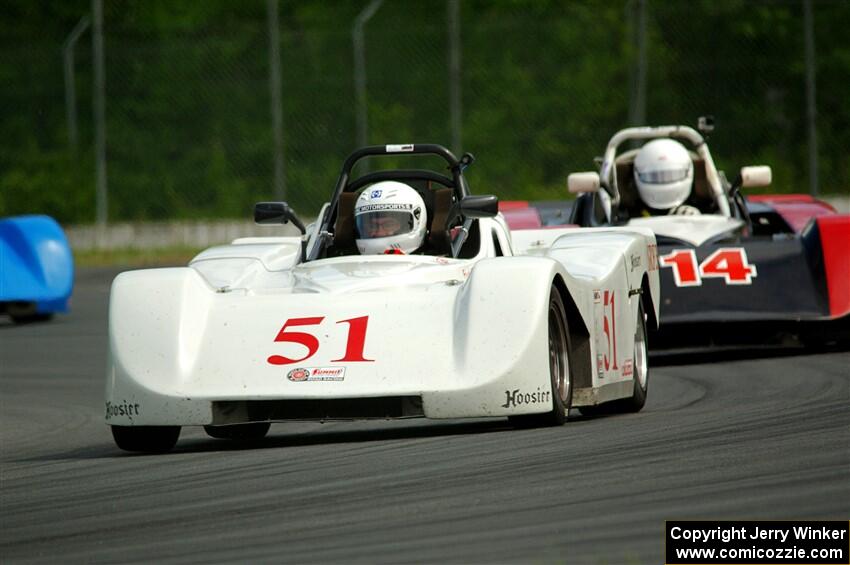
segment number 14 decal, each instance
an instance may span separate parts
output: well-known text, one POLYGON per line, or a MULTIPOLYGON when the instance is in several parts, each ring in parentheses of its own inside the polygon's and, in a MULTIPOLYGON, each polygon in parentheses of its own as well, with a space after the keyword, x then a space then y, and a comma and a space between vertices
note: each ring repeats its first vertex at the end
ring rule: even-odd
POLYGON ((752 278, 757 276, 756 266, 748 263, 745 248, 722 248, 709 255, 698 267, 695 251, 691 249, 676 250, 658 259, 662 267, 672 267, 676 286, 701 286, 703 278, 724 278, 726 284, 735 285, 752 285, 752 278))

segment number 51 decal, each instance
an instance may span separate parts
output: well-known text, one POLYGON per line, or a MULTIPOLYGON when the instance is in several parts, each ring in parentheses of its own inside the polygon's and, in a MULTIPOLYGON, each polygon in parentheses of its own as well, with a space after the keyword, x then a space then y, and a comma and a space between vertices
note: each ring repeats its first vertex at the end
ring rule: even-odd
POLYGON ((605 372, 618 371, 615 291, 606 289, 594 289, 593 295, 596 329, 597 334, 603 338, 597 351, 597 372, 600 378, 604 378, 605 372))
MULTIPOLYGON (((299 331, 293 331, 287 328, 303 326, 315 326, 322 323, 325 317, 306 317, 304 318, 290 318, 283 325, 274 341, 288 343, 295 343, 307 348, 307 354, 302 357, 293 359, 278 355, 272 355, 268 357, 267 362, 273 365, 283 365, 297 363, 310 358, 317 352, 320 346, 318 338, 311 333, 299 331)), ((368 315, 345 320, 337 321, 336 324, 349 324, 345 355, 338 359, 333 359, 332 362, 371 362, 375 360, 364 358, 364 350, 366 334, 368 323, 368 315)))
POLYGON ((687 249, 675 250, 659 258, 660 266, 672 268, 676 285, 681 287, 692 286, 701 286, 703 278, 723 278, 726 284, 733 285, 752 285, 752 278, 757 276, 756 266, 748 263, 745 248, 721 248, 714 252, 698 265, 694 249, 687 249))

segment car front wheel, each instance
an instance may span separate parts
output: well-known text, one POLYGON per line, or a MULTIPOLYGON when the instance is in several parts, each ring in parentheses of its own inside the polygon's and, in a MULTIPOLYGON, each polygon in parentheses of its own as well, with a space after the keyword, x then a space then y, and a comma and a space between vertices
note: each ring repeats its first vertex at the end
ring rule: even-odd
POLYGON ((121 450, 136 452, 159 453, 170 451, 175 445, 179 437, 181 429, 179 426, 118 426, 112 425, 111 429, 115 443, 121 450))
POLYGON ((541 414, 510 416, 509 421, 514 425, 520 427, 547 426, 556 426, 563 425, 566 420, 572 397, 572 382, 569 364, 570 344, 568 325, 563 300, 557 288, 553 286, 550 293, 548 316, 548 332, 549 372, 553 402, 551 411, 541 414))

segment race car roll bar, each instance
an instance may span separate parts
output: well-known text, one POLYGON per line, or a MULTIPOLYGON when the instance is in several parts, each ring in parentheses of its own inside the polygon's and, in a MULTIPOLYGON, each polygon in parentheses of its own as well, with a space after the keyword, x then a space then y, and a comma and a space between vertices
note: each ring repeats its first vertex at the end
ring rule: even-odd
POLYGON ((706 178, 714 196, 720 211, 724 216, 732 216, 727 198, 708 147, 701 134, 689 126, 661 126, 659 127, 637 127, 624 129, 616 133, 609 142, 606 148, 600 173, 600 180, 602 185, 611 197, 613 204, 619 205, 620 196, 615 177, 615 161, 617 148, 625 141, 639 139, 648 139, 668 137, 684 139, 692 144, 696 152, 705 162, 706 178))
POLYGON ((462 174, 463 170, 474 161, 474 157, 467 152, 460 160, 449 150, 440 144, 389 144, 363 147, 351 153, 344 162, 330 203, 326 210, 319 227, 318 236, 307 253, 306 261, 315 260, 321 251, 331 239, 330 228, 331 219, 335 216, 340 196, 349 184, 351 172, 358 161, 364 158, 372 156, 395 155, 435 155, 441 157, 448 163, 458 202, 469 195, 469 190, 462 174))

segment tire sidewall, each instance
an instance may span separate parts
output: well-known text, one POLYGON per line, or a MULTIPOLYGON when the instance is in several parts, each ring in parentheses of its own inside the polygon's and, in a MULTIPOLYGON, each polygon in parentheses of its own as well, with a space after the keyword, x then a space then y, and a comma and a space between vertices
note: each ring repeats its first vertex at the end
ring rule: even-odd
POLYGON ((551 417, 555 423, 560 424, 565 423, 571 403, 573 384, 572 375, 570 369, 570 354, 571 348, 569 330, 563 299, 557 288, 553 286, 550 294, 549 305, 547 312, 547 328, 548 326, 548 314, 554 306, 563 325, 563 344, 565 348, 565 354, 564 359, 567 381, 564 397, 561 397, 557 380, 550 366, 550 378, 553 400, 553 405, 551 417))

